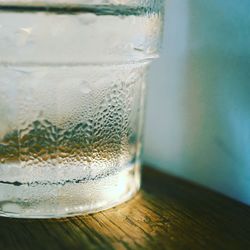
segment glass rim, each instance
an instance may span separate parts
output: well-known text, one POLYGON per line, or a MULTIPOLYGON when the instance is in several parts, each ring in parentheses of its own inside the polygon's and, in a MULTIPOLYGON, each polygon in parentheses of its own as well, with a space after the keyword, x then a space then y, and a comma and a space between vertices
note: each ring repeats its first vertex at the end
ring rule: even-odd
POLYGON ((38 1, 32 0, 0 0, 0 12, 31 12, 52 12, 60 14, 65 13, 74 14, 85 12, 93 12, 93 14, 99 15, 99 9, 102 9, 102 14, 109 15, 113 13, 117 13, 119 15, 123 15, 128 11, 136 11, 133 13, 142 13, 146 14, 153 13, 159 13, 164 11, 164 7, 163 4, 166 0, 42 0, 38 1))
POLYGON ((87 5, 121 5, 142 6, 149 6, 158 5, 165 1, 166 0, 41 0, 37 1, 33 0, 0 0, 0 6, 9 5, 31 5, 35 6, 48 5, 46 6, 53 5, 65 5, 69 6, 74 5, 80 6, 87 5))

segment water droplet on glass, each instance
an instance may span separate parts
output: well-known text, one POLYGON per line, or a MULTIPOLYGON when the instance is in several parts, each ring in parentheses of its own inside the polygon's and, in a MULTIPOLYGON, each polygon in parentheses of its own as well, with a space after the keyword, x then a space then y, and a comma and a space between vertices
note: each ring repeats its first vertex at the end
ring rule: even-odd
POLYGON ((26 33, 26 34, 30 34, 32 31, 32 27, 29 27, 25 28, 21 28, 20 30, 26 33))
POLYGON ((91 89, 88 82, 84 81, 82 81, 81 84, 80 88, 80 92, 84 94, 87 94, 91 92, 91 89))

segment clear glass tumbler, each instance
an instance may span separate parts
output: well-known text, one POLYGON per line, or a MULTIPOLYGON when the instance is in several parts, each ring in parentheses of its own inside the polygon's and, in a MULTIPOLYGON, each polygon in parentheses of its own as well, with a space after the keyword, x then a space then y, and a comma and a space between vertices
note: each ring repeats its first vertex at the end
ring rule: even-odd
POLYGON ((108 208, 127 200, 135 194, 140 185, 140 161, 146 73, 149 63, 157 57, 163 16, 163 0, 42 0, 38 2, 31 0, 12 1, 0 0, 0 151, 0 216, 40 218, 61 217, 93 212, 108 208))

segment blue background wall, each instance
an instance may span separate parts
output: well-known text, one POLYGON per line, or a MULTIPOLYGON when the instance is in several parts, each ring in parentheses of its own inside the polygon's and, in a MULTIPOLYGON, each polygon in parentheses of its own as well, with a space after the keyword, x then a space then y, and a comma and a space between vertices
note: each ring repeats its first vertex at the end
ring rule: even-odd
POLYGON ((163 48, 160 59, 153 64, 150 75, 150 83, 148 87, 148 97, 145 132, 144 161, 169 173, 197 182, 224 193, 234 198, 250 204, 250 17, 249 13, 250 1, 218 0, 205 1, 201 0, 169 0, 166 4, 166 15, 163 48))

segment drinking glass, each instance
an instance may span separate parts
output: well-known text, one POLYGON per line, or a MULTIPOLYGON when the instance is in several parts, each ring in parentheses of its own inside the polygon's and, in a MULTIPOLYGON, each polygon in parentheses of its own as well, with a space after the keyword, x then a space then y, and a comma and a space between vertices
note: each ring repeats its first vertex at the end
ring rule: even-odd
POLYGON ((29 0, 14 1, 10 0, 0 0, 0 124, 0 216, 35 218, 62 217, 99 211, 121 203, 132 197, 140 187, 140 171, 142 135, 145 92, 145 83, 148 66, 153 59, 157 57, 163 17, 163 0, 43 0, 39 1, 29 0))

